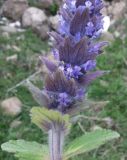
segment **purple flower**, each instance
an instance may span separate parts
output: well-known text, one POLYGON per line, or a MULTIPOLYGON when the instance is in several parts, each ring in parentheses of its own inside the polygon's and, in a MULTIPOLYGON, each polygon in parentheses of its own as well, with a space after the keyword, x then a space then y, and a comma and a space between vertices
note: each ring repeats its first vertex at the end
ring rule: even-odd
POLYGON ((88 1, 85 2, 85 6, 90 9, 92 6, 92 2, 88 0, 88 1))
POLYGON ((103 7, 103 4, 101 0, 65 0, 63 7, 61 7, 59 14, 60 17, 57 31, 49 33, 50 36, 54 38, 53 42, 54 47, 52 51, 56 61, 54 63, 46 58, 41 58, 44 63, 47 67, 49 71, 46 77, 44 87, 42 91, 32 85, 30 86, 30 90, 33 94, 34 98, 39 102, 39 104, 43 105, 50 109, 58 110, 63 113, 70 113, 70 111, 73 111, 79 107, 80 103, 82 103, 85 96, 86 91, 86 87, 94 80, 98 77, 103 75, 106 72, 102 71, 93 71, 96 67, 96 57, 102 53, 102 49, 108 42, 97 42, 95 41, 101 34, 103 27, 103 17, 100 11, 103 7))
POLYGON ((86 35, 91 37, 95 31, 94 24, 92 22, 88 22, 86 28, 86 35))
MULTIPOLYGON (((41 106, 47 107, 48 109, 52 109, 57 110, 63 113, 63 114, 68 113, 70 113, 71 114, 80 109, 80 103, 81 105, 85 96, 85 89, 79 86, 74 79, 67 79, 62 71, 58 70, 57 71, 51 74, 52 73, 48 73, 46 78, 44 88, 41 90, 35 86, 31 83, 27 83, 27 86, 30 92, 32 93, 33 97, 40 105, 41 106)), ((95 79, 105 73, 101 71, 98 71, 96 72, 86 74, 83 78, 80 79, 80 83, 81 83, 86 87, 87 87, 89 83, 95 79)))
POLYGON ((101 31, 103 28, 103 17, 100 11, 103 7, 103 4, 101 0, 66 0, 64 5, 63 6, 60 11, 60 18, 61 16, 59 23, 58 31, 61 35, 68 36, 73 36, 74 38, 75 39, 80 32, 80 39, 86 36, 90 37, 95 38, 98 36, 100 36, 100 34, 96 34, 96 32, 102 33, 101 32, 101 31))
POLYGON ((65 71, 66 69, 66 64, 68 64, 70 65, 68 70, 69 70, 71 77, 78 79, 78 78, 86 73, 86 71, 89 71, 95 68, 96 66, 96 60, 95 62, 96 56, 97 56, 102 52, 102 48, 106 43, 89 44, 87 39, 85 38, 81 39, 78 43, 72 43, 71 39, 67 38, 62 46, 59 47, 59 55, 60 61, 63 61, 64 63, 65 71))
POLYGON ((81 67, 77 66, 72 67, 71 65, 66 65, 64 66, 65 65, 59 67, 59 69, 60 69, 64 72, 65 76, 69 79, 73 78, 78 79, 79 77, 80 76, 84 74, 81 72, 81 67))
POLYGON ((79 77, 80 76, 84 74, 81 72, 81 67, 77 66, 74 66, 73 73, 73 78, 74 78, 78 79, 79 77))
POLYGON ((71 13, 72 11, 72 13, 75 12, 76 7, 75 3, 77 2, 74 0, 65 0, 65 4, 63 6, 64 9, 69 9, 71 13))
POLYGON ((59 60, 59 54, 57 50, 55 49, 53 49, 52 52, 54 56, 55 59, 58 60, 59 60))
POLYGON ((82 67, 85 71, 89 71, 94 69, 96 66, 96 61, 94 60, 91 60, 87 61, 84 65, 83 63, 82 67))
POLYGON ((76 108, 76 104, 82 100, 83 96, 82 94, 80 97, 79 92, 80 88, 74 80, 75 79, 70 79, 68 80, 65 76, 63 72, 59 70, 58 70, 52 74, 48 74, 46 79, 45 82, 45 87, 44 91, 47 96, 49 100, 49 101, 46 106, 50 109, 56 109, 63 113, 65 113, 70 110, 75 106, 76 108))
POLYGON ((81 39, 79 42, 75 43, 73 42, 71 38, 66 38, 63 44, 59 46, 58 50, 59 56, 59 60, 56 65, 50 62, 47 61, 49 60, 43 59, 45 60, 44 62, 47 67, 51 72, 56 70, 58 66, 62 71, 63 71, 68 79, 70 78, 74 78, 77 81, 86 74, 86 72, 93 70, 96 66, 96 56, 98 56, 102 51, 102 47, 106 45, 108 43, 104 42, 100 42, 96 44, 91 43, 85 38, 81 39))
POLYGON ((65 93, 60 93, 58 97, 58 100, 59 106, 63 106, 64 107, 69 106, 67 105, 71 102, 69 97, 67 93, 63 92, 65 93))
POLYGON ((81 99, 82 100, 83 99, 85 94, 85 90, 81 88, 82 89, 79 89, 75 98, 78 100, 81 99))

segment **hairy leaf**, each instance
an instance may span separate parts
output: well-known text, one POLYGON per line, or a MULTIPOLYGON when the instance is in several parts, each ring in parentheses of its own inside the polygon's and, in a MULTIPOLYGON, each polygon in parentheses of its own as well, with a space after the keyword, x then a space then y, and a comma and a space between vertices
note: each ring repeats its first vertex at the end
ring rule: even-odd
POLYGON ((57 126, 56 125, 56 124, 61 126, 61 130, 66 131, 68 131, 69 130, 71 125, 70 124, 69 119, 69 115, 62 115, 60 112, 52 110, 45 109, 47 108, 34 107, 33 109, 32 107, 31 114, 31 118, 33 123, 34 123, 40 128, 47 132, 48 131, 53 127, 57 126))
POLYGON ((85 152, 88 152, 99 147, 101 145, 102 145, 108 141, 119 137, 119 134, 116 132, 109 130, 102 129, 98 130, 95 131, 91 132, 90 132, 76 139, 68 145, 66 150, 65 151, 65 157, 64 155, 65 160, 66 160, 74 156, 81 154, 85 152))
POLYGON ((36 142, 30 142, 22 140, 10 140, 10 141, 5 143, 1 145, 2 150, 5 151, 12 153, 21 160, 47 160, 48 156, 49 158, 48 146, 40 144, 36 142))

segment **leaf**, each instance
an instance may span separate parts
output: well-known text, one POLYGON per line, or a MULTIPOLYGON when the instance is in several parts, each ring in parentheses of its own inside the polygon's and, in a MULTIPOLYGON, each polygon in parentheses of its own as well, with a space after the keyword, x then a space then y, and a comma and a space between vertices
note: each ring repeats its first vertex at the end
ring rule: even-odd
POLYGON ((85 152, 88 152, 99 147, 100 146, 106 143, 106 142, 115 138, 118 138, 120 136, 117 132, 109 130, 101 129, 91 132, 88 133, 76 139, 68 145, 66 150, 65 151, 64 157, 65 159, 66 160, 74 156, 81 154, 85 152))
POLYGON ((57 111, 51 110, 45 109, 47 108, 34 107, 33 109, 32 107, 31 114, 31 118, 33 123, 34 123, 40 128, 47 132, 48 131, 53 127, 57 125, 56 124, 61 126, 61 130, 65 131, 65 132, 69 130, 71 125, 69 117, 69 115, 65 114, 67 115, 62 115, 61 113, 57 111))
POLYGON ((5 143, 1 145, 2 150, 5 151, 12 153, 14 153, 16 157, 17 157, 21 160, 47 160, 48 156, 49 158, 48 146, 40 144, 36 142, 30 142, 22 140, 10 140, 10 141, 5 143))
POLYGON ((27 82, 24 84, 28 89, 32 95, 35 101, 41 106, 47 106, 48 102, 49 102, 49 98, 47 96, 44 92, 34 85, 29 81, 25 81, 27 82))

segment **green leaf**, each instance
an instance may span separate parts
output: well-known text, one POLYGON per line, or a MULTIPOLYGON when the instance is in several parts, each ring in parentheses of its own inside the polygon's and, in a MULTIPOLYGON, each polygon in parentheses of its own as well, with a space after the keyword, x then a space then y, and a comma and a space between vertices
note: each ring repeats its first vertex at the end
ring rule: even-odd
POLYGON ((74 156, 81 154, 85 152, 88 152, 92 150, 97 148, 105 143, 110 140, 115 139, 113 138, 118 138, 120 136, 117 132, 109 130, 101 129, 91 132, 87 133, 84 135, 76 139, 68 145, 66 150, 65 151, 64 157, 65 159, 66 160, 74 156))
POLYGON ((48 156, 49 158, 48 146, 39 144, 40 143, 34 142, 30 142, 22 140, 10 140, 10 141, 5 143, 1 145, 2 150, 5 151, 12 153, 14 153, 16 157, 17 157, 21 160, 47 160, 48 156))
POLYGON ((48 131, 53 127, 57 125, 56 124, 61 126, 61 129, 65 130, 63 131, 67 131, 69 130, 71 125, 69 115, 62 115, 60 112, 52 110, 45 109, 47 108, 34 107, 33 109, 32 107, 31 114, 31 118, 33 123, 34 123, 40 128, 47 132, 48 131))

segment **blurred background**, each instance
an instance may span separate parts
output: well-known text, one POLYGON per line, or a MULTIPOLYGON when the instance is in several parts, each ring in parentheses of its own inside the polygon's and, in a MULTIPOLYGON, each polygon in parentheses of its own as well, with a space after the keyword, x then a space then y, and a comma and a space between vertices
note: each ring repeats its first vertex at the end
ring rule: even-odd
MULTIPOLYGON (((58 21, 58 17, 56 14, 62 1, 60 0, 0 0, 0 144, 1 144, 11 139, 23 139, 31 141, 37 141, 41 143, 47 143, 47 136, 43 132, 30 122, 29 112, 32 107, 37 105, 28 91, 23 85, 26 79, 30 80, 34 83, 41 87, 44 86, 40 80, 43 76, 45 72, 45 68, 41 66, 38 57, 43 54, 48 54, 52 45, 51 41, 48 40, 47 32, 56 29, 58 21)), ((95 81, 89 88, 88 96, 90 100, 90 109, 84 112, 85 117, 81 120, 77 124, 73 126, 71 133, 67 138, 68 142, 87 131, 92 130, 98 127, 102 127, 115 130, 121 134, 121 138, 117 141, 111 142, 98 149, 91 152, 80 157, 75 157, 74 160, 127 160, 127 0, 107 0, 105 3, 105 8, 102 12, 107 16, 105 30, 102 36, 102 39, 110 43, 103 53, 98 59, 98 64, 97 69, 110 70, 110 73, 95 81), (107 31, 107 29, 110 23, 110 27, 107 31)), ((0 160, 17 160, 13 156, 0 150, 0 160)))

